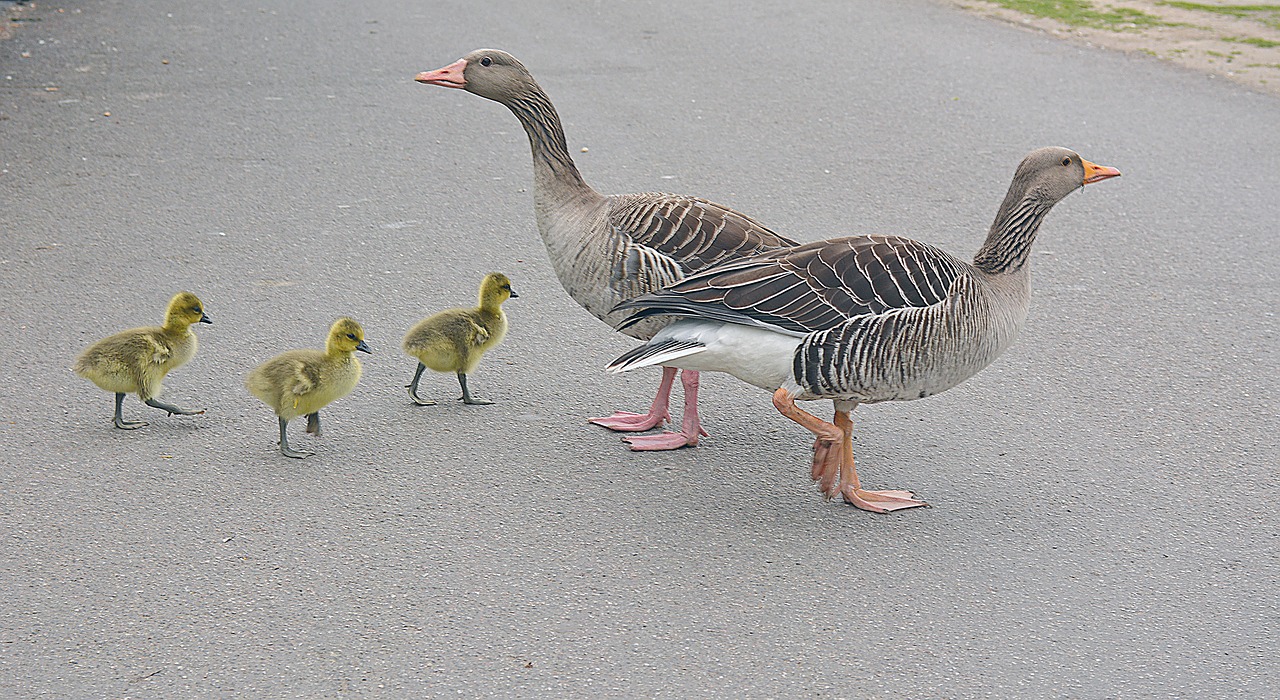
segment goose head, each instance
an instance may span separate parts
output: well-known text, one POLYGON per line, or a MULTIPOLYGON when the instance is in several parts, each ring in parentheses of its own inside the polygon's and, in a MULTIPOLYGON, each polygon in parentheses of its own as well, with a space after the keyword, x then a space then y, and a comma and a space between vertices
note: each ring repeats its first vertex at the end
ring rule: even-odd
POLYGON ((1059 147, 1048 147, 1033 151, 1024 158, 1015 173, 1009 192, 1009 197, 1019 199, 1033 199, 1050 206, 1060 201, 1073 191, 1086 185, 1121 175, 1117 169, 1092 163, 1084 159, 1072 150, 1059 147))
POLYGON ((212 320, 205 314, 203 304, 197 296, 187 291, 182 291, 171 298, 166 310, 166 325, 176 325, 184 327, 197 323, 205 323, 212 324, 212 320))
POLYGON ((350 353, 357 350, 371 354, 371 350, 364 341, 364 333, 360 323, 348 317, 338 318, 331 327, 326 343, 326 349, 331 353, 350 353))
POLYGON ((417 82, 445 87, 462 89, 489 99, 505 103, 515 96, 537 89, 536 83, 524 65, 512 55, 498 49, 477 49, 457 61, 443 68, 419 73, 415 78, 417 82))
POLYGON ((511 298, 518 298, 518 294, 512 289, 509 278, 502 273, 492 272, 485 276, 481 284, 479 294, 480 307, 485 308, 494 308, 511 298))

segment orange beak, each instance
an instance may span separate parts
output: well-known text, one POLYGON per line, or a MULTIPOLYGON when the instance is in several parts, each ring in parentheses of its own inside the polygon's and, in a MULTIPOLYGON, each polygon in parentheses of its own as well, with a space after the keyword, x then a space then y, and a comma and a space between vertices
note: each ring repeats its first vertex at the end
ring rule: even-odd
POLYGON ((465 88, 466 84, 464 73, 467 63, 463 58, 445 67, 431 71, 425 71, 416 75, 415 80, 421 83, 453 88, 465 88))
POLYGON ((1120 171, 1112 167, 1098 165, 1083 159, 1081 160, 1084 167, 1085 173, 1083 184, 1089 184, 1121 175, 1120 171))

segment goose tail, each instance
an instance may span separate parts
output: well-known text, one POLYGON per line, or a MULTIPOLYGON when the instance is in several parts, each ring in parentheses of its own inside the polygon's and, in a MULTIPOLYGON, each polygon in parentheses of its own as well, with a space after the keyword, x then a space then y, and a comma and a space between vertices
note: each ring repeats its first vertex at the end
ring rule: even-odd
POLYGON ((653 341, 635 348, 613 360, 606 368, 610 373, 619 373, 642 367, 663 364, 678 358, 705 351, 706 347, 703 343, 697 341, 668 339, 668 340, 653 341))

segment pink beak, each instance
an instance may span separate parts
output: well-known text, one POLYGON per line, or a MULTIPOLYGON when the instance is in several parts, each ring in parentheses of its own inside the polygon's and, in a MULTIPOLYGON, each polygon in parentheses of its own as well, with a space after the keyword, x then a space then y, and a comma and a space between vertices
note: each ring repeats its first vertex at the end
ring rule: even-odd
POLYGON ((465 59, 461 59, 445 67, 431 71, 425 71, 416 75, 415 80, 421 83, 453 88, 465 88, 466 84, 464 73, 467 63, 465 59))

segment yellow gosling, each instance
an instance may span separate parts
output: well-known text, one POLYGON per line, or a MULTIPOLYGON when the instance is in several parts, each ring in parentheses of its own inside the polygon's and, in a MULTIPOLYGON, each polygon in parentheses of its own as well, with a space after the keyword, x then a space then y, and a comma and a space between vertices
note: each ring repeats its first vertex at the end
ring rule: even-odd
POLYGON ((405 336, 402 347, 405 353, 420 360, 411 382, 407 387, 412 400, 419 405, 432 405, 437 402, 420 399, 416 387, 425 368, 444 373, 456 373, 462 392, 461 400, 466 404, 486 405, 494 402, 475 398, 469 393, 466 376, 474 370, 484 353, 502 341, 508 329, 508 321, 500 305, 509 298, 518 298, 518 294, 513 291, 508 277, 500 273, 489 273, 482 281, 479 291, 479 306, 475 308, 459 308, 442 311, 419 322, 405 336))
POLYGON ((287 351, 258 366, 247 375, 245 385, 250 392, 274 410, 278 417, 280 449, 283 455, 294 458, 304 458, 312 453, 291 450, 287 444, 286 428, 288 421, 304 414, 308 419, 306 432, 320 436, 319 410, 330 403, 349 394, 355 387, 361 375, 361 365, 353 355, 353 351, 372 352, 365 342, 363 329, 354 319, 343 317, 334 322, 329 332, 324 351, 312 349, 300 349, 287 351))
POLYGON ((211 323, 199 298, 184 290, 173 297, 167 307, 163 326, 140 327, 120 332, 99 341, 85 349, 77 358, 72 370, 78 375, 91 381, 102 389, 115 394, 114 427, 121 429, 136 429, 148 424, 140 421, 124 421, 122 414, 122 403, 127 393, 136 393, 139 399, 149 406, 166 411, 171 415, 201 415, 206 411, 184 409, 156 400, 163 390, 162 381, 168 372, 184 364, 194 356, 198 345, 197 338, 189 327, 195 323, 211 323))

